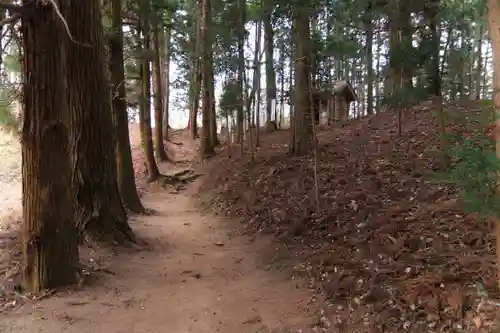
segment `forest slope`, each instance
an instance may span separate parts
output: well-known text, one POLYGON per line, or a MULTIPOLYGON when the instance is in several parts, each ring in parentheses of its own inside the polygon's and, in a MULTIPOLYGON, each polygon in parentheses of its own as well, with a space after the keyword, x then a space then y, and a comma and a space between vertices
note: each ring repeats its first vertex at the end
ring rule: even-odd
MULTIPOLYGON (((323 293, 329 301, 330 309, 326 317, 350 328, 371 326, 375 331, 405 328, 410 331, 429 330, 474 330, 492 325, 492 311, 488 311, 477 290, 495 290, 494 254, 489 225, 478 222, 476 217, 461 211, 457 194, 453 189, 432 182, 433 171, 439 165, 437 126, 431 108, 420 107, 406 113, 401 138, 395 135, 395 116, 388 112, 356 121, 344 128, 320 128, 317 169, 320 210, 316 209, 313 156, 299 158, 287 155, 289 132, 275 133, 264 137, 255 162, 250 162, 248 154, 242 162, 238 155, 238 149, 224 147, 221 153, 211 164, 211 178, 205 181, 204 188, 210 195, 210 204, 227 214, 241 217, 242 229, 251 234, 272 233, 282 249, 298 274, 308 277, 312 286, 323 293)), ((484 102, 447 108, 447 115, 476 115, 485 111, 484 102)), ((461 132, 468 130, 455 124, 449 128, 461 132)))

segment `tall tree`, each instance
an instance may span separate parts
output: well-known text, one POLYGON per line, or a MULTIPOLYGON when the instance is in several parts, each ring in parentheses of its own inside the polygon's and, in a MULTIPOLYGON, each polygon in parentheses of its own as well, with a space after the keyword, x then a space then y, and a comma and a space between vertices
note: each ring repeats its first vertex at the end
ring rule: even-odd
POLYGON ((364 19, 364 25, 366 33, 366 53, 365 57, 366 63, 366 69, 365 82, 367 89, 367 101, 366 99, 367 108, 366 110, 369 115, 373 114, 373 78, 374 74, 373 67, 373 10, 372 0, 368 0, 368 2, 364 19))
POLYGON ((110 94, 105 71, 104 39, 99 0, 91 0, 82 2, 78 0, 66 0, 62 9, 63 16, 67 19, 69 31, 73 32, 73 39, 66 39, 66 70, 68 89, 72 163, 73 172, 72 181, 72 192, 75 203, 75 214, 77 230, 89 240, 122 243, 133 240, 134 236, 127 220, 127 216, 121 200, 117 183, 117 175, 116 158, 110 94))
POLYGON ((293 29, 295 45, 294 63, 295 75, 295 81, 293 97, 294 110, 293 119, 294 123, 293 130, 294 134, 293 147, 292 149, 294 154, 299 155, 306 154, 310 150, 313 137, 312 126, 311 84, 310 60, 311 56, 310 39, 310 30, 309 26, 310 22, 311 9, 309 4, 302 0, 298 0, 292 5, 293 17, 293 29))
POLYGON ((172 14, 170 10, 167 10, 166 19, 163 36, 164 37, 159 39, 165 41, 161 43, 161 53, 165 55, 162 60, 163 76, 163 80, 164 84, 163 91, 164 101, 163 105, 164 109, 163 120, 163 139, 168 141, 169 137, 169 115, 170 93, 170 67, 172 47, 171 44, 172 39, 171 35, 172 25, 172 14))
MULTIPOLYGON (((274 68, 274 33, 272 23, 272 16, 273 8, 271 0, 264 0, 263 4, 264 10, 263 16, 264 34, 264 42, 266 62, 265 64, 266 74, 266 123, 271 122, 272 120, 272 102, 276 97, 276 76, 274 68)), ((272 127, 267 124, 268 130, 272 127)))
MULTIPOLYGON (((497 0, 488 0, 488 18, 489 32, 492 43, 494 76, 493 89, 493 97, 496 119, 496 147, 497 157, 500 158, 500 2, 497 0)), ((497 277, 498 285, 500 288, 500 220, 498 216, 495 220, 496 234, 497 267, 497 277)))
POLYGON ((139 62, 140 66, 140 80, 141 82, 139 110, 141 137, 141 141, 144 150, 149 183, 155 181, 159 178, 160 174, 154 154, 153 136, 151 126, 151 85, 150 80, 151 76, 150 57, 150 27, 151 4, 149 0, 140 0, 140 32, 142 36, 141 41, 141 53, 139 62))
POLYGON ((211 0, 200 0, 202 3, 202 23, 200 27, 202 30, 201 36, 203 41, 202 54, 202 70, 203 74, 202 87, 202 124, 203 124, 201 140, 200 157, 202 160, 208 157, 214 153, 213 139, 211 137, 211 117, 213 102, 212 104, 213 93, 209 90, 213 89, 213 83, 212 54, 212 44, 210 36, 211 32, 210 28, 212 21, 211 4, 211 0))
MULTIPOLYGON (((24 43, 24 60, 23 73, 25 78, 24 85, 24 119, 22 129, 22 172, 23 192, 22 199, 23 209, 22 242, 24 260, 23 271, 24 288, 32 293, 76 282, 78 267, 78 246, 77 235, 73 222, 73 207, 71 195, 71 169, 69 155, 69 131, 67 125, 67 108, 65 97, 64 62, 62 36, 64 29, 60 20, 50 5, 43 5, 39 3, 32 7, 31 15, 23 16, 21 25, 24 43)), ((27 5, 32 1, 24 0, 22 4, 27 5)))
POLYGON ((164 104, 164 85, 162 71, 162 60, 165 55, 160 52, 162 48, 159 44, 164 44, 164 40, 160 40, 160 35, 164 29, 159 17, 160 7, 154 6, 152 18, 153 39, 154 67, 154 77, 155 97, 154 102, 155 112, 154 110, 155 118, 155 129, 154 133, 156 144, 156 156, 159 161, 167 161, 168 157, 165 150, 163 130, 164 104))
POLYGON ((237 120, 236 129, 236 137, 237 143, 241 143, 241 153, 243 153, 244 112, 245 97, 245 64, 244 47, 246 31, 245 29, 246 15, 246 0, 237 0, 239 17, 237 29, 238 47, 238 72, 237 79, 240 91, 239 98, 236 115, 237 120))
POLYGON ((131 211, 137 213, 144 213, 144 208, 139 198, 137 191, 130 144, 125 84, 124 61, 122 17, 121 19, 122 7, 122 0, 108 0, 108 4, 110 8, 111 18, 112 32, 109 37, 109 69, 111 74, 112 90, 112 106, 114 114, 114 119, 116 131, 117 180, 120 193, 124 206, 131 211))

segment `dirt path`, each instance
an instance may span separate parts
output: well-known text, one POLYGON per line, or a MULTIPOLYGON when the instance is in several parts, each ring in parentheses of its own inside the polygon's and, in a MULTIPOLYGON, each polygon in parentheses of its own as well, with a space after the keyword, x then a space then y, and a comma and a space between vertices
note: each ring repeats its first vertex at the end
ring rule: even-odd
POLYGON ((195 208, 188 191, 183 194, 152 193, 144 198, 145 205, 156 210, 158 215, 138 218, 132 223, 137 235, 149 243, 150 250, 121 250, 105 259, 110 272, 94 283, 80 291, 64 292, 35 304, 28 304, 14 313, 5 314, 0 317, 0 333, 44 333, 65 332, 82 333, 86 332, 107 333, 180 333, 191 332, 202 333, 313 332, 311 325, 318 320, 317 313, 308 309, 311 293, 297 288, 294 283, 279 273, 267 270, 260 264, 257 256, 258 242, 251 243, 243 237, 231 235, 230 229, 223 220, 202 213, 195 208))

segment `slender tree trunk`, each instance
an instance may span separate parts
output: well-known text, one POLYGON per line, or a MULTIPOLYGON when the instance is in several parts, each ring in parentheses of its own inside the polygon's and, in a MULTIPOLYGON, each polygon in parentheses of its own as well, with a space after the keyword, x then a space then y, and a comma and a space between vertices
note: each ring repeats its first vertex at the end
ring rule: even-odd
POLYGON ((484 30, 483 24, 479 23, 476 27, 476 35, 477 55, 476 59, 477 63, 476 67, 475 88, 475 99, 477 100, 481 98, 482 86, 482 72, 483 70, 482 45, 484 30))
POLYGON ((436 96, 441 96, 441 81, 439 61, 439 57, 440 43, 438 31, 437 27, 438 23, 438 18, 437 16, 439 8, 439 0, 426 3, 424 14, 429 24, 430 35, 427 37, 431 39, 432 46, 428 55, 428 85, 427 90, 429 94, 436 96))
POLYGON ((261 42, 262 24, 262 20, 258 20, 256 24, 256 29, 255 48, 253 68, 253 79, 252 88, 249 101, 254 103, 255 107, 256 127, 256 146, 259 146, 260 134, 259 136, 260 128, 260 119, 259 115, 260 109, 260 83, 261 75, 260 71, 261 57, 260 58, 261 50, 261 42))
POLYGON ((164 102, 163 105, 164 109, 163 118, 163 137, 164 141, 169 141, 169 115, 170 93, 170 73, 171 51, 171 14, 167 11, 167 18, 166 25, 163 31, 163 38, 160 37, 161 53, 164 55, 162 63, 163 73, 163 80, 164 84, 163 89, 164 102))
MULTIPOLYGON (((209 91, 210 93, 210 101, 211 105, 210 112, 210 128, 209 135, 211 146, 214 147, 219 146, 220 142, 217 135, 217 119, 216 114, 215 91, 215 85, 213 65, 214 61, 213 60, 213 53, 212 48, 213 40, 211 34, 207 37, 209 43, 210 41, 210 46, 208 54, 208 60, 209 66, 208 68, 209 72, 207 72, 209 76, 208 80, 206 81, 210 83, 209 91)), ((212 19, 210 18, 208 23, 210 28, 212 24, 212 19)))
POLYGON ((312 128, 312 108, 310 94, 311 85, 310 84, 310 63, 311 51, 310 47, 309 8, 306 6, 296 4, 293 8, 293 28, 295 36, 295 68, 294 103, 295 107, 294 120, 294 128, 295 136, 293 153, 297 155, 307 154, 312 146, 313 133, 312 128))
POLYGON ((102 241, 116 243, 122 243, 133 240, 134 236, 127 220, 127 216, 121 200, 117 183, 117 173, 115 145, 116 140, 113 128, 110 92, 105 72, 104 41, 100 4, 97 0, 89 1, 65 0, 66 6, 62 7, 63 16, 67 19, 69 29, 77 42, 66 40, 66 65, 71 133, 71 151, 73 162, 73 197, 75 201, 75 218, 78 231, 89 241, 102 241))
MULTIPOLYGON (((67 125, 67 106, 65 97, 64 60, 62 35, 65 30, 52 8, 38 4, 32 7, 31 15, 23 15, 21 28, 23 33, 24 49, 23 73, 25 78, 23 94, 24 100, 24 117, 22 129, 22 171, 23 193, 22 197, 23 211, 22 238, 23 260, 23 288, 29 292, 35 292, 58 287, 76 282, 78 270, 78 240, 73 221, 73 206, 71 194, 71 173, 69 153, 69 133, 67 125)), ((24 0, 25 5, 31 1, 24 0)))
MULTIPOLYGON (((274 37, 274 33, 271 21, 272 12, 272 8, 269 0, 264 0, 263 6, 264 6, 263 22, 264 28, 264 42, 265 46, 266 68, 266 123, 271 122, 272 120, 272 102, 276 97, 276 77, 274 67, 274 47, 273 43, 274 37)), ((267 124, 268 130, 272 128, 267 124)))
MULTIPOLYGON (((155 109, 154 113, 155 117, 155 129, 154 133, 156 144, 156 156, 160 162, 167 161, 168 157, 165 150, 163 130, 163 126, 164 106, 163 107, 164 97, 163 95, 164 89, 162 82, 162 63, 161 59, 166 55, 160 53, 160 44, 164 44, 164 40, 160 40, 160 30, 164 29, 157 16, 157 14, 153 14, 153 40, 154 66, 155 98, 154 102, 155 104, 155 109)), ((159 10, 157 7, 155 11, 159 10)))
POLYGON ((139 198, 137 191, 130 144, 127 108, 126 103, 126 97, 124 67, 123 36, 121 13, 122 9, 122 0, 113 0, 109 2, 112 16, 112 32, 109 39, 109 67, 113 87, 112 96, 112 104, 117 137, 116 153, 117 157, 117 180, 120 193, 123 204, 126 208, 135 213, 143 213, 145 210, 139 198))
MULTIPOLYGON (((493 82, 493 100, 496 117, 496 147, 497 157, 500 158, 500 3, 496 0, 488 0, 488 16, 489 32, 492 43, 494 77, 493 82)), ((494 220, 495 223, 497 264, 497 278, 499 289, 500 287, 500 217, 495 215, 494 220)))
POLYGON ((239 19, 238 28, 238 73, 237 77, 239 90, 239 97, 236 115, 237 117, 236 140, 241 146, 241 153, 243 156, 243 152, 244 114, 244 100, 245 88, 244 84, 245 68, 244 46, 245 38, 246 3, 245 0, 238 0, 239 19))
POLYGON ((193 77, 190 85, 191 101, 191 107, 189 121, 189 126, 191 137, 193 140, 198 138, 198 127, 197 120, 199 104, 202 76, 202 69, 201 67, 202 63, 200 59, 202 41, 201 37, 200 16, 202 12, 201 9, 201 2, 196 5, 195 18, 195 31, 192 35, 193 60, 193 77))
POLYGON ((203 126, 202 130, 200 154, 200 159, 203 160, 214 154, 214 148, 212 140, 210 136, 211 128, 212 98, 212 94, 210 90, 213 89, 213 83, 212 54, 211 29, 212 16, 211 13, 211 0, 200 0, 202 3, 202 23, 200 26, 203 44, 202 51, 202 70, 203 74, 202 91, 202 122, 203 126))
MULTIPOLYGON (((368 115, 373 114, 373 62, 373 23, 371 19, 371 15, 368 16, 365 22, 366 36, 366 74, 365 81, 367 92, 367 98, 366 103, 367 107, 366 111, 368 115)), ((367 12, 371 13, 371 5, 369 5, 367 11, 367 12)))
MULTIPOLYGON (((139 111, 141 135, 141 140, 145 155, 145 160, 148 176, 148 181, 153 182, 157 180, 160 175, 154 154, 153 138, 151 126, 151 87, 150 80, 151 76, 150 63, 150 58, 147 52, 143 52, 139 61, 140 67, 141 87, 139 111)), ((140 14, 141 26, 140 30, 142 34, 142 51, 150 50, 150 24, 149 20, 150 12, 150 4, 148 0, 141 0, 140 5, 140 14)))

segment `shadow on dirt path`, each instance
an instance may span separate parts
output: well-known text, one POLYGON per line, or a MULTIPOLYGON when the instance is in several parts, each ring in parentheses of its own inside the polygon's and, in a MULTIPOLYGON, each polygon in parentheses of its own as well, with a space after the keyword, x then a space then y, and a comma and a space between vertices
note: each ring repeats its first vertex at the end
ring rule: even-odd
POLYGON ((100 277, 98 281, 82 290, 62 292, 48 299, 26 304, 21 309, 0 316, 0 333, 53 333, 57 332, 138 333, 175 333, 194 332, 199 333, 314 332, 312 325, 318 321, 317 311, 311 305, 312 294, 296 287, 294 283, 279 273, 265 270, 257 257, 259 241, 250 242, 243 237, 233 236, 227 222, 217 217, 200 212, 191 199, 196 184, 191 184, 188 189, 177 194, 171 194, 164 190, 147 194, 143 199, 146 206, 156 211, 157 215, 135 217, 131 223, 138 237, 148 242, 148 250, 119 250, 105 258, 108 273, 100 277))

